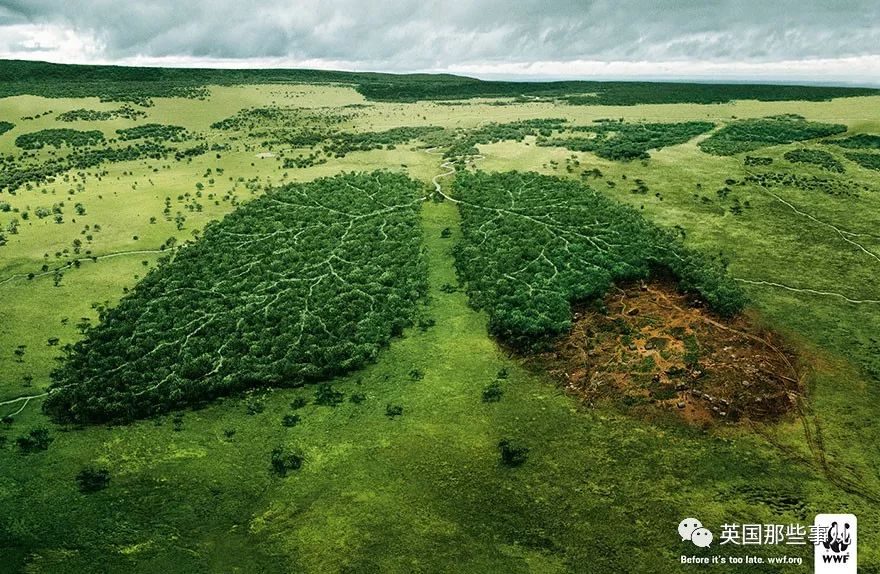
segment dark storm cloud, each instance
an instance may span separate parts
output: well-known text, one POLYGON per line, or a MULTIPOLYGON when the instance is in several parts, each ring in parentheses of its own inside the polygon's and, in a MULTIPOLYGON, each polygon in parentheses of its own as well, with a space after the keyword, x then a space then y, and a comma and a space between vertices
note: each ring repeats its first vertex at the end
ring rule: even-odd
POLYGON ((157 0, 142 2, 99 0, 0 0, 0 26, 17 26, 18 33, 25 34, 27 25, 67 31, 87 39, 94 59, 160 58, 277 59, 345 62, 355 67, 390 70, 441 69, 458 65, 494 65, 512 62, 570 61, 667 62, 700 60, 718 62, 767 62, 876 56, 880 51, 880 2, 874 0, 839 2, 824 1, 758 0, 713 1, 553 0, 438 2, 402 0, 392 2, 288 0, 157 0))

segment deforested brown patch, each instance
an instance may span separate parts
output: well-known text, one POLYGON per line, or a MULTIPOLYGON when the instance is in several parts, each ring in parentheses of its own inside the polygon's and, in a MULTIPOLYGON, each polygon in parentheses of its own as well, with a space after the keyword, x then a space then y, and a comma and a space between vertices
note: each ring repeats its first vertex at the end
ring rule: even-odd
POLYGON ((793 408, 801 386, 794 356, 786 349, 778 336, 757 326, 746 316, 725 320, 712 315, 697 298, 679 293, 672 282, 633 283, 612 289, 604 301, 604 310, 594 306, 575 308, 572 331, 549 351, 529 358, 529 363, 548 371, 569 389, 591 404, 612 401, 637 411, 648 412, 655 409, 671 410, 691 423, 704 424, 714 421, 766 420, 778 418, 793 408))

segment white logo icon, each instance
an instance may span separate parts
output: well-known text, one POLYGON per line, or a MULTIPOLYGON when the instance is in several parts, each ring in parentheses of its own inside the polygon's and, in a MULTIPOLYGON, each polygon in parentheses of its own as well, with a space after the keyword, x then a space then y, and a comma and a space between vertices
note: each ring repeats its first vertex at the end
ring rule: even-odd
POLYGON ((857 532, 857 521, 855 515, 849 514, 818 514, 814 522, 815 542, 814 557, 816 574, 857 574, 857 556, 856 552, 857 532))
POLYGON ((704 528, 698 528, 693 531, 691 538, 691 540, 697 547, 707 548, 710 546, 713 539, 713 534, 708 529, 704 528))
POLYGON ((698 528, 702 528, 702 524, 699 520, 692 518, 686 518, 679 523, 678 532, 683 541, 691 539, 691 533, 698 528))
POLYGON ((713 534, 708 529, 704 528, 701 522, 694 518, 686 518, 679 523, 678 532, 681 537, 682 541, 691 540, 697 547, 708 548, 713 540, 713 534))

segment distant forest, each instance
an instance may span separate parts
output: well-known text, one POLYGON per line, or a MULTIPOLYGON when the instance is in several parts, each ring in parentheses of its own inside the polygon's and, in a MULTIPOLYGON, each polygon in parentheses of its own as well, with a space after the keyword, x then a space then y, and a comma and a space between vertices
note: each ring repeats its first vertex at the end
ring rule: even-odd
POLYGON ((567 81, 563 82, 513 82, 487 81, 445 74, 403 74, 367 73, 295 69, 270 69, 250 70, 155 68, 57 64, 14 60, 0 60, 0 97, 29 94, 51 97, 98 97, 105 101, 122 101, 148 105, 152 97, 205 97, 205 85, 312 83, 332 83, 350 85, 369 100, 407 102, 423 100, 454 100, 478 97, 551 98, 573 105, 632 105, 648 103, 722 103, 734 100, 751 99, 766 101, 802 100, 821 101, 842 97, 878 95, 880 90, 871 88, 742 84, 696 84, 692 83, 567 81))

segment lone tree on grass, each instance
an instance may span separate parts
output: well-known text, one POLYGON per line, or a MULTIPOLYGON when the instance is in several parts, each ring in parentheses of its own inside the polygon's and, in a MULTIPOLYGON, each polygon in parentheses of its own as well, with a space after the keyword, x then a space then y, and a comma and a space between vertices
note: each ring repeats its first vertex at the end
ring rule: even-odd
POLYGON ((76 479, 80 492, 85 493, 93 493, 105 489, 109 485, 110 479, 109 469, 103 468, 88 467, 83 469, 77 474, 76 479))
POLYGON ((498 445, 501 457, 501 463, 505 466, 512 467, 516 467, 525 463, 528 456, 529 448, 517 444, 513 441, 509 439, 502 439, 498 445))
POLYGON ((273 449, 270 457, 271 467, 274 473, 282 477, 286 476, 289 471, 294 470, 299 470, 302 466, 305 460, 305 456, 301 449, 286 449, 282 446, 278 446, 273 449))

